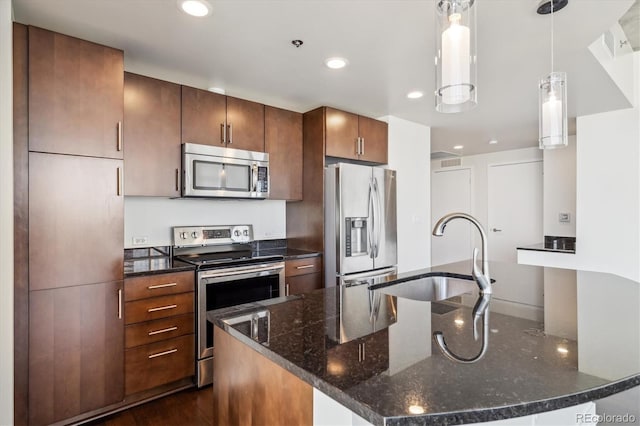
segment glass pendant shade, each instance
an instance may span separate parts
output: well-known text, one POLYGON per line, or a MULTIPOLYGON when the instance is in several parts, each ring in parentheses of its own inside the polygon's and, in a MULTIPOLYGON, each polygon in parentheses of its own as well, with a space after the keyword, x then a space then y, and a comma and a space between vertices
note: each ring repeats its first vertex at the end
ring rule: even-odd
POLYGON ((549 149, 566 147, 568 145, 567 124, 567 96, 566 73, 562 72, 553 72, 539 82, 539 145, 540 149, 549 149))
POLYGON ((435 59, 436 73, 436 110, 445 113, 453 113, 465 111, 471 109, 477 105, 477 90, 476 37, 476 11, 475 0, 437 0, 436 13, 436 55, 435 59))

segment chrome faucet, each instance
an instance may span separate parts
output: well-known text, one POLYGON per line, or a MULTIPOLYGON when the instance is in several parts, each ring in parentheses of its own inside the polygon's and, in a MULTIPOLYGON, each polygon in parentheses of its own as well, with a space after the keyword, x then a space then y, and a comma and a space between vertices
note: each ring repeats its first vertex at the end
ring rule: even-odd
POLYGON ((433 236, 443 236, 446 225, 453 219, 465 219, 475 225, 481 235, 482 251, 482 270, 480 274, 476 266, 478 251, 474 248, 473 255, 473 269, 472 273, 474 278, 480 289, 481 294, 491 294, 492 290, 491 285, 491 281, 489 273, 488 252, 488 239, 485 231, 479 221, 469 214, 457 212, 448 214, 439 219, 433 230, 433 236))
POLYGON ((485 231, 479 221, 472 216, 465 213, 451 213, 442 217, 436 224, 433 231, 433 236, 443 236, 446 225, 452 220, 458 218, 467 220, 474 224, 480 233, 482 245, 482 270, 479 269, 477 263, 478 249, 474 247, 472 258, 472 275, 479 288, 479 297, 472 311, 473 319, 473 334, 474 340, 478 340, 479 335, 478 328, 478 324, 481 318, 483 319, 483 339, 480 352, 476 355, 470 358, 461 357, 453 353, 447 346, 442 331, 437 331, 433 333, 433 337, 440 349, 446 357, 453 361, 464 363, 474 363, 484 356, 488 348, 489 326, 489 313, 488 308, 490 301, 492 292, 491 281, 489 273, 487 238, 485 231))

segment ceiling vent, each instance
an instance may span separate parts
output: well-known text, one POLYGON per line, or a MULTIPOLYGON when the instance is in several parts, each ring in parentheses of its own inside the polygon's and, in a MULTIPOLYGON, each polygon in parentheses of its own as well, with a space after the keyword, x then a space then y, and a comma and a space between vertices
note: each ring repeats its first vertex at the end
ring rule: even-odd
POLYGON ((442 168, 449 167, 454 167, 461 166, 461 158, 453 158, 455 159, 450 159, 442 160, 441 162, 441 166, 442 168))
POLYGON ((460 157, 460 154, 444 151, 434 151, 436 152, 431 152, 431 160, 438 160, 448 158, 455 158, 460 157))

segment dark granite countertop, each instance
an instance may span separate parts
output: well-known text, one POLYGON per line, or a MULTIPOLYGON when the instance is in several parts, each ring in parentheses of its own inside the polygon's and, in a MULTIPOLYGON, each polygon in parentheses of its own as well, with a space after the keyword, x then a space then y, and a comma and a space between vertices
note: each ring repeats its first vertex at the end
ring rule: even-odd
POLYGON ((195 266, 178 260, 174 260, 169 255, 170 251, 169 247, 161 246, 163 247, 153 247, 138 249, 125 249, 124 272, 124 277, 130 277, 142 275, 150 275, 191 270, 195 270, 195 266))
MULTIPOLYGON (((445 358, 431 338, 433 331, 442 331, 451 350, 467 358, 478 352, 481 340, 474 342, 471 329, 471 308, 478 297, 475 283, 465 280, 472 265, 467 261, 398 275, 370 290, 366 285, 329 288, 302 295, 276 299, 209 312, 208 318, 233 336, 375 425, 413 425, 474 423, 528 415, 562 408, 605 397, 640 384, 640 284, 614 275, 579 271, 576 283, 550 304, 535 308, 521 295, 545 273, 542 267, 490 262, 491 276, 495 279, 493 299, 490 304, 489 343, 486 355, 475 364, 460 364, 445 358), (269 311, 269 341, 259 344, 223 319, 265 309, 269 311), (368 357, 364 363, 347 355, 349 346, 366 341, 368 357), (439 283, 439 294, 430 294, 425 290, 434 285, 430 276, 442 276, 445 271, 451 278, 439 283), (542 322, 544 318, 566 317, 573 305, 578 319, 542 322)), ((545 296, 555 289, 545 287, 545 296)))
POLYGON ((304 258, 317 257, 322 254, 319 252, 310 251, 299 249, 284 247, 285 248, 261 249, 256 253, 260 255, 276 255, 283 256, 285 260, 291 260, 304 258))
POLYGON ((576 237, 567 237, 545 236, 543 241, 545 242, 516 248, 520 250, 538 251, 551 252, 572 254, 576 253, 576 237))

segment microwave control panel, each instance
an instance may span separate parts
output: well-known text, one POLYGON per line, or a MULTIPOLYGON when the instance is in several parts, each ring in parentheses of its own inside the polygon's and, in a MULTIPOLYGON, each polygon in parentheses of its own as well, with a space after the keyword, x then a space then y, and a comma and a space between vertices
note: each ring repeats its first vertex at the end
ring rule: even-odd
POLYGON ((174 247, 200 246, 204 246, 220 244, 239 243, 247 243, 253 241, 253 234, 252 225, 226 225, 222 226, 203 226, 181 227, 173 227, 174 247))

